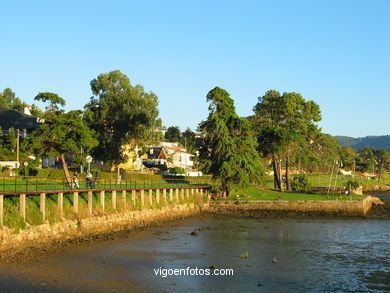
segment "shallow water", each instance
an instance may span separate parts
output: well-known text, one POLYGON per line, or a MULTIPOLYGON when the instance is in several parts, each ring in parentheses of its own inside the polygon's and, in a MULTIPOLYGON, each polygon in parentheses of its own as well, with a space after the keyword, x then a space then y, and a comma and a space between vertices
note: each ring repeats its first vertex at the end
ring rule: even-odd
POLYGON ((189 219, 176 226, 162 226, 135 233, 131 239, 111 241, 72 249, 71 253, 65 253, 49 257, 39 264, 15 265, 0 269, 0 284, 10 292, 24 292, 27 288, 33 292, 181 292, 329 292, 381 292, 390 291, 390 220, 340 219, 256 219, 224 217, 208 217, 199 219, 189 219), (154 275, 154 269, 208 268, 212 267, 234 269, 234 276, 169 276, 165 278, 154 275), (196 236, 191 235, 191 231, 198 231, 196 236), (247 252, 248 258, 240 257, 247 252))

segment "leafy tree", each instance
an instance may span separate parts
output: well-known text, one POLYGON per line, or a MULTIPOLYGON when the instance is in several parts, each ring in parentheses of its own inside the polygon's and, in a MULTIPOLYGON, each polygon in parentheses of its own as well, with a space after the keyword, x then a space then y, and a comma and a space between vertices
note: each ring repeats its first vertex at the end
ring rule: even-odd
POLYGON ((17 97, 18 98, 15 98, 10 106, 11 109, 21 112, 24 112, 24 108, 26 105, 21 99, 17 97))
POLYGON ((291 190, 289 170, 291 161, 291 157, 293 153, 305 139, 318 132, 318 127, 313 123, 321 120, 321 115, 319 107, 314 101, 307 101, 298 93, 290 92, 286 92, 281 95, 278 91, 272 90, 268 90, 264 96, 258 98, 259 101, 254 108, 255 116, 253 120, 257 134, 259 145, 259 151, 266 155, 270 155, 274 171, 274 178, 275 186, 282 190, 281 158, 284 157, 286 164, 286 181, 287 189, 291 190))
POLYGON ((165 139, 170 142, 180 142, 181 134, 180 130, 178 126, 170 126, 165 134, 165 139))
POLYGON ((10 128, 9 130, 8 137, 7 139, 9 148, 14 152, 16 151, 17 143, 17 137, 16 132, 14 128, 10 128))
POLYGON ((26 104, 18 97, 16 97, 15 93, 9 88, 5 88, 1 94, 0 92, 0 106, 6 107, 8 108, 22 112, 23 112, 24 108, 26 104))
POLYGON ((378 164, 378 168, 379 176, 378 180, 379 182, 381 181, 383 172, 387 169, 387 168, 390 163, 390 154, 384 149, 375 149, 373 152, 374 157, 378 164))
POLYGON ((46 108, 47 111, 50 112, 55 112, 59 111, 60 107, 61 106, 65 106, 65 100, 56 94, 55 93, 47 92, 40 92, 42 93, 38 93, 38 95, 33 99, 35 100, 44 102, 48 102, 49 104, 46 108))
POLYGON ((358 151, 357 160, 357 164, 358 170, 363 172, 367 171, 371 172, 375 172, 375 168, 376 162, 374 154, 374 149, 370 147, 364 147, 358 151))
POLYGON ((207 101, 210 102, 209 109, 210 112, 207 120, 200 123, 199 129, 204 136, 204 146, 201 147, 199 156, 201 168, 204 172, 212 175, 213 179, 217 179, 221 181, 222 192, 224 196, 229 196, 232 184, 239 184, 244 186, 255 180, 257 176, 261 174, 261 168, 255 142, 251 132, 251 126, 248 120, 240 117, 236 114, 233 100, 230 97, 229 93, 223 89, 216 87, 207 94, 207 101))
POLYGON ((335 161, 340 161, 341 146, 337 140, 332 135, 320 133, 315 139, 315 146, 314 150, 316 153, 317 162, 320 164, 322 169, 331 172, 334 167, 335 161))
POLYGON ((2 98, 4 102, 6 107, 10 107, 11 106, 13 102, 16 97, 15 93, 9 88, 7 88, 3 90, 2 98))
POLYGON ((0 92, 0 106, 4 107, 8 107, 8 105, 6 101, 3 96, 3 94, 4 93, 0 92))
POLYGON ((42 110, 37 106, 34 104, 33 103, 30 110, 31 114, 31 115, 36 117, 43 118, 44 114, 42 110))
POLYGON ((99 144, 93 151, 93 156, 98 159, 104 161, 111 161, 111 170, 117 165, 125 160, 125 156, 123 153, 123 146, 130 143, 138 145, 145 144, 153 140, 156 136, 155 127, 161 124, 161 120, 158 120, 158 98, 154 93, 145 91, 141 85, 132 86, 128 77, 118 70, 100 75, 91 81, 91 88, 94 95, 85 107, 85 111, 84 118, 88 126, 95 131, 99 144))
POLYGON ((93 133, 83 122, 81 118, 81 111, 70 111, 70 112, 57 115, 51 115, 44 117, 48 120, 37 129, 32 132, 27 141, 27 148, 32 150, 36 154, 40 156, 53 157, 59 157, 62 163, 65 176, 69 184, 71 183, 71 179, 66 161, 65 160, 65 154, 70 154, 76 156, 80 156, 80 150, 82 146, 84 153, 89 153, 89 151, 99 143, 93 136, 93 133))
POLYGON ((344 166, 347 168, 351 169, 355 162, 356 156, 357 156, 357 152, 353 149, 349 147, 341 147, 341 152, 340 157, 341 155, 341 161, 342 161, 344 166))
POLYGON ((181 135, 181 139, 180 141, 183 146, 187 148, 188 152, 192 153, 196 153, 202 145, 203 141, 201 137, 196 135, 190 128, 187 128, 181 135))

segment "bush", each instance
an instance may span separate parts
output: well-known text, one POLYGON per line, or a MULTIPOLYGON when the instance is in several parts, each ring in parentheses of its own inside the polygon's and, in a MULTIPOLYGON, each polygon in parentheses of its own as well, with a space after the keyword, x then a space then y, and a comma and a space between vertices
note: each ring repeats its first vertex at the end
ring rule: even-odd
POLYGON ((175 168, 169 168, 169 170, 168 170, 171 175, 181 175, 185 174, 185 172, 183 168, 177 167, 173 167, 175 168))
POLYGON ((37 172, 36 176, 39 177, 45 177, 45 178, 49 176, 50 170, 48 169, 38 169, 37 172))
POLYGON ((348 190, 353 190, 359 187, 360 185, 358 181, 359 180, 348 180, 345 185, 345 188, 348 190))
POLYGON ((292 179, 291 186, 294 191, 298 191, 307 190, 308 186, 308 176, 305 174, 296 174, 298 175, 294 175, 292 179))

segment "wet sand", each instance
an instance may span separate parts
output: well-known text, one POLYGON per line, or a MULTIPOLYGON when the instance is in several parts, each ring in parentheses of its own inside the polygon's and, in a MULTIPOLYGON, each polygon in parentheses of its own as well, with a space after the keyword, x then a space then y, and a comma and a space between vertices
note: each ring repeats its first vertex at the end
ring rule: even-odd
POLYGON ((350 291, 379 292, 390 290, 390 244, 390 220, 341 219, 324 218, 320 219, 256 219, 228 216, 188 218, 180 223, 170 223, 141 230, 103 236, 99 239, 76 241, 42 249, 40 253, 32 250, 31 257, 19 258, 19 262, 0 266, 0 284, 3 292, 211 292, 341 292, 350 291), (165 278, 155 275, 153 269, 164 268, 188 268, 233 268, 235 276, 172 276, 165 278), (248 258, 241 257, 247 251, 248 258))

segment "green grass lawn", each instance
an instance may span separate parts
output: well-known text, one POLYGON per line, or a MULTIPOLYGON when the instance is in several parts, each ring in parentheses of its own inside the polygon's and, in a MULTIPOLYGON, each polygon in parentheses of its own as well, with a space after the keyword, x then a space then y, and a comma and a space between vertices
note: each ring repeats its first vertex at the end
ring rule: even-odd
MULTIPOLYGON (((227 199, 230 200, 350 200, 351 197, 338 194, 333 194, 327 195, 306 193, 292 192, 280 192, 272 190, 259 188, 255 187, 250 187, 245 189, 236 189, 232 191, 232 196, 227 199)), ((357 200, 364 199, 365 195, 362 196, 358 195, 353 195, 352 198, 353 200, 357 200)))
MULTIPOLYGON (((380 184, 377 179, 365 178, 366 177, 361 178, 357 176, 353 178, 349 175, 336 175, 338 176, 328 174, 310 173, 312 174, 307 174, 308 178, 309 187, 332 186, 330 187, 337 186, 345 186, 348 180, 358 180, 359 184, 363 186, 363 189, 373 189, 375 185, 385 188, 385 187, 390 188, 390 179, 387 173, 382 176, 382 181, 380 184)), ((263 186, 270 189, 274 188, 273 181, 273 177, 269 176, 263 180, 263 186)))

